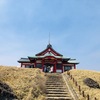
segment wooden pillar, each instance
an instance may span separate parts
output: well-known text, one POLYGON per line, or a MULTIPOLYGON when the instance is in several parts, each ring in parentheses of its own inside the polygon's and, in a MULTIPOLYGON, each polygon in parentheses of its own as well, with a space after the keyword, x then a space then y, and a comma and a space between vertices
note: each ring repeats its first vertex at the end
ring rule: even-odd
POLYGON ((44 60, 42 60, 42 71, 44 71, 44 60))
POLYGON ((36 66, 36 61, 35 59, 34 66, 35 68, 36 66))
POLYGON ((26 69, 26 64, 24 65, 25 67, 26 69))
POLYGON ((64 72, 63 63, 62 64, 62 74, 64 72))
POLYGON ((56 72, 56 67, 57 61, 55 61, 54 64, 54 72, 56 72))
POLYGON ((76 69, 76 65, 74 63, 74 69, 76 69))
POLYGON ((22 68, 22 64, 21 62, 21 66, 22 68))

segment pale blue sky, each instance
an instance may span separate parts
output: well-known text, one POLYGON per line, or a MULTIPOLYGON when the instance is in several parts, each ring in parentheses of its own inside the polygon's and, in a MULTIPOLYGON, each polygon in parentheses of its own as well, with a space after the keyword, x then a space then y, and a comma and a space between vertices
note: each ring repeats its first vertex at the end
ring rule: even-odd
POLYGON ((0 65, 11 65, 18 66, 20 65, 16 62, 22 57, 33 56, 37 53, 45 49, 48 43, 49 31, 51 34, 51 43, 54 49, 65 56, 66 57, 76 58, 80 63, 77 67, 79 68, 77 69, 87 69, 100 71, 100 0, 0 0, 0 53, 0 65))

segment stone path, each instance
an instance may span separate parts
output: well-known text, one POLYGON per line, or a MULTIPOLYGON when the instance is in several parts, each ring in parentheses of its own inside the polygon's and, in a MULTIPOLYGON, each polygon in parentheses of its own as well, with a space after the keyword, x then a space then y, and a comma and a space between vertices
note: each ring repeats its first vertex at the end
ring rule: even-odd
POLYGON ((46 99, 49 100, 73 100, 72 96, 70 94, 70 92, 69 92, 67 87, 63 79, 61 74, 59 73, 46 73, 47 78, 46 85, 46 99))

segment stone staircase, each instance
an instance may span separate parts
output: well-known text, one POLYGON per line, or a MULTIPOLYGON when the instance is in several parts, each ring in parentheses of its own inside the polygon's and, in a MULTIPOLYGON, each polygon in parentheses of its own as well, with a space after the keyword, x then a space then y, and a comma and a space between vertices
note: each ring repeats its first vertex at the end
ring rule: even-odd
POLYGON ((73 99, 70 94, 66 85, 63 79, 61 74, 59 73, 46 73, 47 78, 46 85, 46 100, 73 100, 73 99))

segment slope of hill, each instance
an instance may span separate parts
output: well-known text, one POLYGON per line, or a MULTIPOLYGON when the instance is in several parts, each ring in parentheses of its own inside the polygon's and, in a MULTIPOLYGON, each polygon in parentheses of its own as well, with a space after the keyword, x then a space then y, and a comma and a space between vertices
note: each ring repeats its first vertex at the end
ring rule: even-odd
MULTIPOLYGON (((18 100, 45 100, 45 84, 46 80, 45 73, 43 73, 40 69, 32 68, 33 69, 29 68, 22 68, 12 67, 8 67, 0 66, 0 92, 1 92, 0 96, 0 100, 4 100, 4 97, 8 98, 10 95, 10 98, 18 98, 18 100)), ((89 71, 85 70, 70 70, 69 72, 74 78, 81 87, 82 90, 85 91, 85 94, 89 94, 93 100, 94 100, 94 97, 97 97, 98 99, 99 100, 100 98, 100 88, 91 88, 86 85, 83 81, 83 80, 87 78, 91 78, 100 84, 100 72, 89 71)), ((84 99, 80 94, 78 91, 78 88, 74 85, 72 79, 71 81, 69 77, 69 80, 72 86, 79 96, 80 100, 84 100, 84 99)), ((63 73, 65 74, 69 73, 67 72, 63 73)), ((90 100, 92 100, 91 98, 90 100)))
MULTIPOLYGON (((0 88, 3 87, 4 87, 3 84, 6 84, 6 87, 10 89, 11 91, 11 94, 14 94, 15 98, 17 95, 18 100, 44 100, 45 82, 45 75, 41 70, 37 69, 33 68, 35 69, 28 68, 30 69, 26 68, 22 68, 12 67, 8 67, 0 66, 0 83, 1 81, 0 86, 1 86, 0 88)), ((7 93, 10 92, 10 91, 7 91, 7 93)))
MULTIPOLYGON (((76 70, 74 69, 69 71, 70 75, 72 75, 74 78, 76 82, 77 80, 77 84, 81 86, 81 89, 86 93, 84 94, 89 94, 91 98, 91 100, 93 99, 94 100, 94 97, 98 98, 98 100, 100 100, 100 88, 91 88, 84 83, 83 80, 87 78, 91 78, 92 79, 98 83, 99 83, 100 86, 100 72, 91 71, 85 70, 76 70)), ((78 93, 78 87, 75 86, 72 80, 70 80, 71 85, 72 83, 72 88, 73 86, 76 92, 77 90, 78 95, 79 94, 81 93, 78 93)), ((82 100, 83 100, 85 99, 81 97, 81 95, 78 96, 80 96, 81 99, 82 100)), ((65 74, 69 73, 67 72, 63 73, 65 74)))

